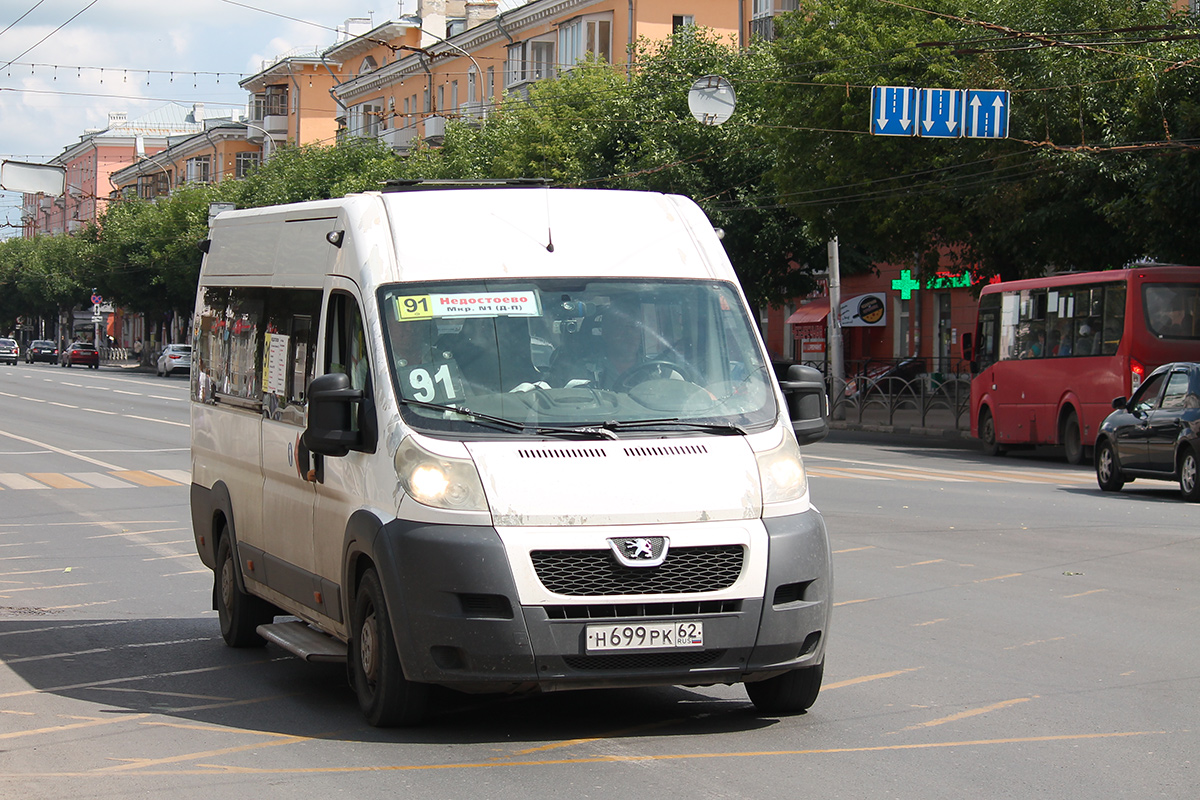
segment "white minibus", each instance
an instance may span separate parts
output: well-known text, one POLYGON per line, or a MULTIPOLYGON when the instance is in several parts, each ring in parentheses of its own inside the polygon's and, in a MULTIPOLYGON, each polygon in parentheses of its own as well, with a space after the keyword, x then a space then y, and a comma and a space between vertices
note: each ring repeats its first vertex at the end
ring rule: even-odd
POLYGON ((453 187, 417 182, 335 199, 219 213, 210 226, 193 320, 191 509, 197 552, 215 574, 213 600, 224 640, 233 647, 275 644, 308 660, 343 661, 367 721, 378 726, 415 724, 431 711, 435 685, 477 694, 627 686, 745 684, 752 703, 769 714, 807 710, 820 690, 831 603, 831 556, 823 519, 812 504, 799 446, 825 435, 827 406, 820 374, 794 366, 782 392, 719 237, 699 207, 684 197, 641 192, 565 189, 518 181, 453 187))

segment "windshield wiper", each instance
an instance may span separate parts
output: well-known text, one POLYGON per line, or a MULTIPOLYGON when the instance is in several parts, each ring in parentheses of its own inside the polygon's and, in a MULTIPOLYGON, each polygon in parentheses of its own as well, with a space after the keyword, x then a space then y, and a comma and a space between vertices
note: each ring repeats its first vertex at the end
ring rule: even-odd
POLYGON ((618 421, 611 421, 602 423, 601 427, 610 431, 640 429, 675 429, 698 430, 730 435, 745 435, 745 429, 731 423, 712 423, 695 421, 678 418, 653 419, 618 421))
POLYGON ((472 410, 466 407, 434 403, 401 397, 399 403, 434 410, 446 411, 463 415, 476 422, 495 425, 505 429, 525 433, 582 436, 589 438, 618 439, 617 435, 604 427, 590 426, 565 427, 559 426, 529 425, 525 423, 472 410))

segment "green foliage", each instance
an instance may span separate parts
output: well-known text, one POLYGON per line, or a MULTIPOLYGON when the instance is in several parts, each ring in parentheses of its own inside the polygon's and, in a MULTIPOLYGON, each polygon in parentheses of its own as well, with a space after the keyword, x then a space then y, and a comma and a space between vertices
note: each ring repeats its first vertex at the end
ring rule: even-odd
POLYGON ((1182 226, 1167 224, 1169 204, 1185 200, 1164 168, 1182 167, 1183 151, 1121 147, 1193 132, 1180 108, 1195 94, 1196 68, 1167 69, 1174 63, 1200 56, 1194 36, 1165 0, 1123 0, 1100 4, 1078 0, 940 0, 912 6, 866 0, 814 0, 776 25, 784 81, 771 104, 781 126, 773 141, 779 152, 777 179, 781 197, 814 232, 857 244, 874 259, 914 261, 929 269, 947 253, 1007 278, 1038 274, 1047 268, 1106 268, 1143 256, 1179 258, 1185 238, 1182 226), (1004 88, 1012 92, 1009 140, 935 140, 874 137, 868 133, 869 92, 872 85, 954 88, 1004 88))

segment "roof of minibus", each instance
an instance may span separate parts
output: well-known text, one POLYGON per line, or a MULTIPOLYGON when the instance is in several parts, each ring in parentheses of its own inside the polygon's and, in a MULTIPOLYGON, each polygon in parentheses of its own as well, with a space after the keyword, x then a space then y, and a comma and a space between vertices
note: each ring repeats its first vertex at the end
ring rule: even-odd
POLYGON ((398 273, 393 279, 406 281, 557 276, 568 277, 611 276, 736 279, 710 221, 690 199, 650 192, 514 187, 389 192, 381 195, 391 229, 398 273))
POLYGON ((1179 265, 1143 265, 1127 268, 1102 271, 1061 273, 1039 278, 1017 280, 986 285, 981 291, 981 295, 1041 288, 1053 288, 1086 284, 1125 281, 1131 278, 1143 278, 1153 282, 1158 281, 1167 281, 1200 282, 1200 267, 1179 265))

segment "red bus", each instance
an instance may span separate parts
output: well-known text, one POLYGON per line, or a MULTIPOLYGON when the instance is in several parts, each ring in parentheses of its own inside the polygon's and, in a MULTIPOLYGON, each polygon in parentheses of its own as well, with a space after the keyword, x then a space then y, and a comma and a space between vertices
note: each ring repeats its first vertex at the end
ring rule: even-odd
POLYGON ((1166 362, 1200 360, 1200 266, 1142 266, 1101 272, 1073 273, 988 285, 981 291, 976 332, 963 338, 964 357, 972 363, 971 433, 983 442, 986 453, 998 454, 1010 446, 1063 445, 1069 463, 1082 463, 1116 397, 1130 397, 1146 373, 1166 362))

